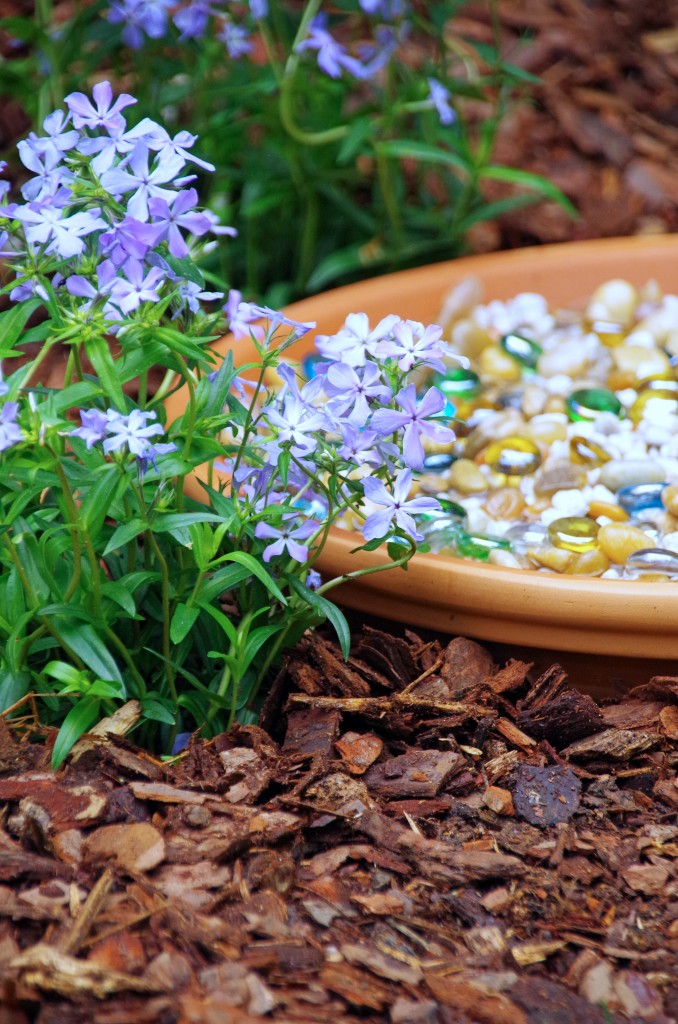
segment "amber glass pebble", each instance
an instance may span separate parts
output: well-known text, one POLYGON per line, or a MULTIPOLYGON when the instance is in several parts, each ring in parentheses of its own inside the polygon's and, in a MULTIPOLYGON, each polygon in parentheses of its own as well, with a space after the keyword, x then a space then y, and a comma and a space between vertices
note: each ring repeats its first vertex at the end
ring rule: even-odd
POLYGON ((571 438, 569 444, 570 454, 570 458, 572 462, 591 468, 596 468, 602 465, 611 459, 611 456, 606 452, 604 448, 595 442, 580 435, 576 435, 571 438))
POLYGON ((500 343, 500 347, 509 355, 520 364, 525 367, 530 369, 534 369, 542 352, 542 347, 532 340, 515 333, 509 333, 501 338, 500 343))
POLYGON ((662 388, 662 389, 649 388, 640 391, 637 397, 629 409, 629 416, 632 421, 637 424, 642 420, 645 414, 647 407, 651 403, 656 407, 662 407, 668 413, 673 413, 678 412, 678 394, 672 390, 662 388))
POLYGON ((494 442, 485 449, 484 458, 485 462, 493 471, 511 476, 524 476, 535 472, 541 464, 542 458, 538 446, 526 438, 511 436, 494 442))
POLYGON ((622 344, 626 334, 626 330, 623 325, 609 321, 596 320, 590 323, 590 328, 592 332, 596 334, 601 343, 608 347, 616 347, 622 344))
POLYGON ((596 546, 599 526, 594 520, 588 517, 580 517, 571 516, 560 518, 552 522, 548 527, 549 538, 554 546, 578 553, 589 551, 596 546))
POLYGON ((622 407, 621 402, 613 392, 605 388, 585 388, 573 392, 567 400, 567 412, 571 421, 590 421, 596 418, 600 413, 609 412, 617 416, 621 415, 622 407))

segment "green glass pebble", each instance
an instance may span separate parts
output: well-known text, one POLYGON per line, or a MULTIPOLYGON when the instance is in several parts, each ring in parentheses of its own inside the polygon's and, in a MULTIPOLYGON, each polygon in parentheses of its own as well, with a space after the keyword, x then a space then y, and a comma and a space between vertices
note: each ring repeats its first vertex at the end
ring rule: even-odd
POLYGON ((599 467, 611 459, 611 455, 606 452, 604 448, 595 442, 580 435, 576 435, 571 438, 569 443, 570 459, 574 463, 585 466, 590 469, 599 467))
POLYGON ((479 560, 486 561, 491 551, 495 549, 511 550, 511 544, 506 538, 491 535, 475 534, 460 532, 456 541, 456 547, 459 554, 479 560))
POLYGON ((442 473, 449 469, 453 463, 457 460, 457 456, 451 453, 445 452, 437 452, 427 455, 424 459, 422 473, 442 473))
POLYGON ((502 337, 499 344, 502 349, 517 362, 528 369, 534 369, 543 350, 540 345, 530 339, 515 333, 510 333, 502 337))
POLYGON ((446 369, 444 373, 439 373, 434 376, 433 383, 448 398, 460 397, 467 398, 477 396, 481 390, 481 382, 479 376, 473 370, 460 366, 453 366, 446 369))
POLYGON ((519 523, 509 528, 504 537, 511 545, 513 552, 517 554, 525 554, 530 548, 537 548, 550 541, 547 527, 538 521, 530 523, 519 523))
POLYGON ((678 554, 670 549, 656 548, 648 548, 636 552, 627 559, 624 567, 629 575, 648 571, 664 573, 671 575, 678 575, 678 554))
POLYGON ((542 458, 540 450, 537 445, 528 439, 515 436, 511 436, 494 442, 488 446, 484 454, 485 463, 494 471, 508 475, 519 476, 524 476, 535 472, 541 464, 542 458))
POLYGON ((667 483, 648 483, 628 486, 622 488, 616 492, 616 499, 621 508, 632 515, 647 509, 663 509, 662 493, 667 483))
POLYGON ((557 519, 548 526, 548 536, 554 546, 578 553, 582 553, 590 550, 597 546, 597 537, 600 526, 593 518, 585 517, 567 516, 557 519))
POLYGON ((574 391, 566 401, 569 419, 573 421, 593 421, 600 413, 607 412, 619 416, 622 411, 622 404, 613 392, 605 388, 587 388, 574 391))
POLYGON ((467 516, 467 511, 462 505, 449 499, 439 498, 440 511, 423 513, 420 517, 421 522, 430 522, 445 523, 449 522, 453 525, 465 520, 467 516))

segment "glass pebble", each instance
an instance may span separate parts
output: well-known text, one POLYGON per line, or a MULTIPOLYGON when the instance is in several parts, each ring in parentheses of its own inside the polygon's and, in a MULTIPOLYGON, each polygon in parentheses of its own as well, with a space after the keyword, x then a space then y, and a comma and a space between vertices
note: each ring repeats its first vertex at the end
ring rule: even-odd
POLYGON ((525 367, 531 369, 535 368, 543 350, 540 345, 530 339, 515 333, 509 333, 501 338, 500 343, 500 347, 509 355, 520 364, 525 367))
POLYGON ((441 452, 429 453, 424 459, 423 468, 423 473, 442 473, 449 468, 456 461, 457 456, 451 453, 441 452))
POLYGON ((626 511, 633 514, 646 509, 663 509, 662 493, 667 483, 647 483, 623 487, 615 493, 619 505, 626 511))
POLYGON ((467 511, 462 505, 449 499, 439 498, 440 511, 429 512, 421 514, 419 522, 434 524, 436 528, 444 528, 448 526, 457 526, 465 521, 467 516, 467 511))
POLYGON ((588 517, 578 516, 566 516, 553 521, 548 527, 548 536, 554 546, 577 553, 588 551, 596 547, 599 524, 594 520, 588 517))
POLYGON ((433 379, 433 384, 441 390, 446 397, 455 396, 472 397, 478 395, 481 390, 480 376, 470 369, 456 365, 448 368, 444 373, 436 374, 433 379))
POLYGON ((504 438, 489 445, 485 452, 485 462, 493 471, 511 476, 524 476, 535 472, 541 464, 542 459, 540 450, 537 445, 525 438, 513 436, 504 438))
POLYGON ((305 516, 312 518, 317 518, 322 520, 326 519, 328 510, 326 504, 318 498, 309 499, 301 498, 294 502, 294 507, 301 510, 305 516))
POLYGON ((505 535, 505 539, 508 540, 514 553, 524 554, 528 549, 535 548, 550 541, 547 527, 539 522, 517 524, 509 528, 505 535))
POLYGON ((603 345, 610 347, 616 347, 622 344, 626 334, 626 330, 623 325, 609 321, 597 320, 590 323, 590 330, 596 335, 603 345))
POLYGON ((315 378, 319 373, 321 364, 327 364, 327 358, 316 352, 312 352, 305 356, 301 363, 301 370, 304 377, 308 380, 315 378))
POLYGON ((666 573, 671 575, 678 574, 678 554, 668 549, 658 548, 648 548, 636 552, 627 559, 625 566, 628 572, 653 572, 666 573))
POLYGON ((575 435, 570 440, 569 445, 571 461, 589 468, 596 468, 611 460, 611 456, 604 448, 595 442, 580 435, 575 435))
POLYGON ((459 553, 464 556, 486 561, 489 556, 490 551, 496 549, 511 550, 511 543, 503 537, 483 534, 471 534, 460 531, 456 541, 456 546, 459 553))
POLYGON ((668 413, 673 413, 678 412, 678 394, 671 390, 667 389, 658 389, 651 388, 641 391, 629 409, 629 416, 632 421, 637 424, 642 420, 650 403, 657 406, 661 406, 668 413))
POLYGON ((566 404, 569 418, 573 421, 593 421, 600 413, 607 412, 620 416, 622 409, 622 403, 613 392, 605 388, 585 388, 573 392, 569 397, 566 404))

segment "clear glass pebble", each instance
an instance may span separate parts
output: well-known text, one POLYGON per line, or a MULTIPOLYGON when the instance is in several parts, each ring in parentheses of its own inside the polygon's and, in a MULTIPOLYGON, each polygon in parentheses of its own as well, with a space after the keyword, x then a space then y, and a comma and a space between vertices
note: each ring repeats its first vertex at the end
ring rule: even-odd
POLYGON ((658 548, 648 548, 634 553, 626 560, 625 567, 628 573, 653 572, 664 573, 670 575, 678 575, 678 554, 668 549, 658 548))
POLYGON ((549 536, 547 527, 539 522, 516 524, 508 529, 503 538, 509 542, 514 553, 525 554, 529 549, 538 547, 549 542, 549 536))

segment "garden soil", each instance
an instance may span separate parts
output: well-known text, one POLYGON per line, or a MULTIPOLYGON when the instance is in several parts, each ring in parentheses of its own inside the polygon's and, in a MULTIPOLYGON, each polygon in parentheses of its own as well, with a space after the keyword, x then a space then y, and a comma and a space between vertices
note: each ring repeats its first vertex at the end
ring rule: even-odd
MULTIPOLYGON (((542 672, 514 658, 504 662, 472 640, 396 635, 369 626, 357 636, 348 665, 327 637, 306 638, 279 673, 260 727, 238 728, 207 743, 196 736, 187 752, 168 764, 154 759, 125 738, 138 714, 133 703, 108 724, 109 732, 82 740, 57 776, 48 767, 54 733, 42 729, 29 703, 12 719, 0 718, 0 1024, 245 1024, 257 1020, 312 1023, 385 1021, 395 1024, 673 1024, 678 1021, 678 676, 654 677, 617 700, 597 703, 587 695, 586 671, 570 679, 556 664, 542 672)), ((674 1, 499 0, 507 59, 542 77, 531 104, 511 112, 501 132, 497 160, 544 174, 559 185, 581 211, 575 222, 550 203, 520 211, 475 230, 471 245, 479 251, 580 238, 675 231, 678 227, 678 3, 674 1)), ((478 41, 491 38, 483 4, 460 14, 456 25, 478 41)), ((21 112, 2 106, 0 129, 7 136, 21 112)))

